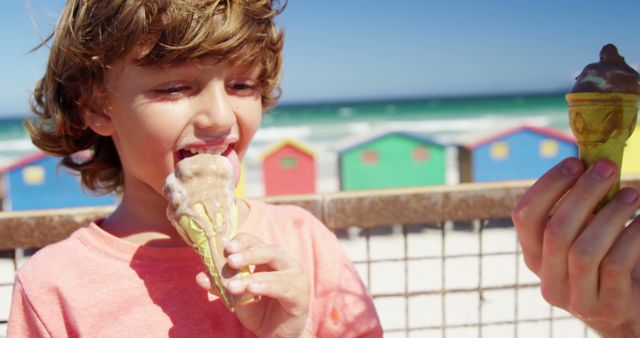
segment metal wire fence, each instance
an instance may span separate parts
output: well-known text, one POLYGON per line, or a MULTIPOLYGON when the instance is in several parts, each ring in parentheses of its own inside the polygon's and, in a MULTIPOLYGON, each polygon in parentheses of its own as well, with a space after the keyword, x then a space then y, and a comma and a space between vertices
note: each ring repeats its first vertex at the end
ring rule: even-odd
POLYGON ((356 246, 354 242, 362 241, 364 254, 348 250, 355 257, 354 262, 373 296, 385 330, 385 337, 549 337, 598 337, 581 322, 562 310, 547 305, 541 298, 537 278, 524 267, 514 231, 506 220, 476 220, 464 226, 450 222, 426 225, 401 225, 381 236, 379 228, 363 230, 358 236, 343 240, 345 247, 356 246), (387 255, 380 254, 379 250, 381 246, 387 247, 387 255))

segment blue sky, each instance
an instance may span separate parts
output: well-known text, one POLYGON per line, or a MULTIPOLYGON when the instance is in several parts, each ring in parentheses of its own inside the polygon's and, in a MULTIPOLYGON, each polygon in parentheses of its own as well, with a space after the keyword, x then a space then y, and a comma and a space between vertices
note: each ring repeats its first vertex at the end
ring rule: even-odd
MULTIPOLYGON (((597 61, 599 47, 609 42, 616 44, 629 64, 637 69, 640 62, 640 0, 624 0, 608 2, 592 0, 400 0, 388 1, 366 0, 290 0, 287 8, 278 20, 286 33, 282 103, 381 98, 489 94, 513 92, 566 90, 574 77, 585 64, 597 61)), ((4 49, 0 56, 0 73, 5 81, 0 81, 0 116, 18 115, 26 111, 30 90, 43 71, 46 61, 46 49, 28 53, 39 41, 40 37, 50 32, 63 5, 63 0, 7 0, 0 5, 0 40, 4 49), (29 12, 39 26, 34 29, 29 12)))

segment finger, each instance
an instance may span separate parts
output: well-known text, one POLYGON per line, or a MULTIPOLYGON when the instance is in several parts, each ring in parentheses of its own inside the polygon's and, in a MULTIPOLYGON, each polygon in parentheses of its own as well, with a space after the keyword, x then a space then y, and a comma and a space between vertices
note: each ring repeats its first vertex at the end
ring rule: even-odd
POLYGON ((228 264, 233 268, 238 269, 252 265, 258 266, 265 265, 276 271, 289 269, 298 265, 296 261, 281 249, 273 245, 263 243, 249 247, 239 252, 232 254, 227 257, 228 264))
POLYGON ((558 204, 558 209, 547 223, 543 236, 541 275, 542 275, 542 291, 545 299, 553 305, 560 306, 567 305, 569 294, 568 289, 568 259, 569 249, 586 223, 592 215, 593 210, 600 200, 605 196, 615 179, 616 167, 611 161, 599 161, 588 169, 577 181, 558 204))
POLYGON ((246 248, 263 243, 261 239, 253 235, 246 233, 237 233, 230 241, 226 243, 225 248, 225 253, 229 255, 246 249, 246 248))
POLYGON ((225 287, 228 292, 234 295, 241 295, 245 293, 248 285, 250 281, 248 278, 244 277, 239 277, 241 278, 234 278, 230 280, 226 281, 226 283, 225 287))
POLYGON ((196 284, 200 287, 217 296, 220 297, 220 291, 211 283, 210 279, 205 272, 201 272, 196 275, 196 284))
POLYGON ((601 284, 599 297, 603 302, 607 301, 610 302, 631 301, 633 279, 632 274, 635 266, 640 258, 640 218, 636 218, 629 226, 625 228, 617 238, 613 246, 602 262, 600 269, 600 282, 601 284))
POLYGON ((604 207, 593 219, 571 246, 568 257, 569 281, 571 296, 571 308, 579 313, 588 312, 597 305, 599 289, 599 266, 613 245, 619 235, 624 229, 626 223, 640 205, 637 192, 631 188, 624 188, 617 193, 613 200, 604 207))
POLYGON ((632 280, 640 281, 640 258, 635 264, 633 269, 631 275, 632 280))
POLYGON ((535 273, 539 273, 540 264, 542 253, 543 232, 549 215, 553 207, 573 184, 584 170, 582 162, 576 158, 568 158, 563 161, 551 169, 531 186, 519 200, 513 210, 512 217, 523 251, 527 264, 535 273))
POLYGON ((303 273, 277 272, 268 272, 258 273, 242 278, 245 285, 244 292, 251 295, 272 298, 277 300, 284 309, 290 312, 303 309, 306 314, 308 304, 309 294, 309 286, 307 277, 303 273))

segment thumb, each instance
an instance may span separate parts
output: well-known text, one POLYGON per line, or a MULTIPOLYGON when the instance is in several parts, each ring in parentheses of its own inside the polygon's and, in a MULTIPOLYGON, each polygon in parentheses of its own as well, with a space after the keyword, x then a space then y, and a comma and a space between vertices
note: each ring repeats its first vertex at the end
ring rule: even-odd
POLYGON ((211 282, 211 281, 207 274, 203 272, 201 272, 196 275, 195 280, 197 285, 207 291, 219 297, 220 297, 220 295, 219 291, 215 288, 211 282))

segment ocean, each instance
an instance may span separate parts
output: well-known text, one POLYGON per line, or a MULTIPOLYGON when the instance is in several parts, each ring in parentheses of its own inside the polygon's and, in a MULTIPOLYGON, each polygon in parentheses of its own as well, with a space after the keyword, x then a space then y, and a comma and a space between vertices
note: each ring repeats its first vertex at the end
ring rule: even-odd
MULTIPOLYGON (((262 125, 245 157, 248 180, 259 180, 261 155, 267 148, 285 138, 292 138, 305 144, 317 153, 319 165, 319 178, 328 177, 329 183, 319 185, 321 191, 335 191, 335 153, 338 146, 344 140, 383 130, 400 130, 412 132, 453 144, 473 135, 489 135, 494 132, 525 123, 530 125, 552 127, 569 131, 564 93, 523 93, 487 96, 398 99, 374 99, 366 101, 296 104, 281 104, 265 114, 262 125)), ((22 117, 0 119, 0 168, 36 150, 30 141, 22 125, 22 117)), ((258 189, 249 195, 261 195, 258 189)))
POLYGON ((351 102, 287 105, 280 106, 265 115, 261 132, 255 142, 269 141, 275 131, 284 131, 312 142, 333 141, 349 135, 365 133, 378 129, 400 129, 437 137, 455 135, 468 132, 490 131, 505 125, 527 123, 564 129, 569 128, 564 93, 547 93, 545 94, 520 94, 487 96, 384 100, 357 101, 351 102))

